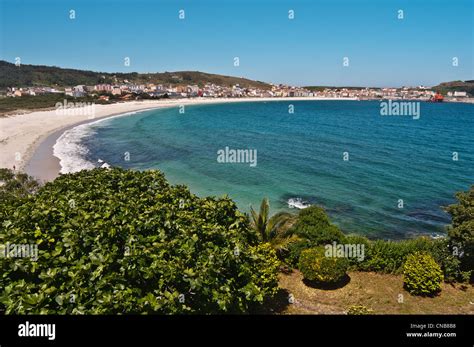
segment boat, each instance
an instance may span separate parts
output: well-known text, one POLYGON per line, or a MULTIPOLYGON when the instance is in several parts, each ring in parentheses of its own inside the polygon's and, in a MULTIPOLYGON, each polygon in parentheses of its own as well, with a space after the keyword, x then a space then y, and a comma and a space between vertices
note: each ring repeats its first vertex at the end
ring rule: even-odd
POLYGON ((291 198, 287 201, 289 209, 290 208, 293 208, 304 209, 311 206, 312 205, 304 201, 300 198, 291 198))
POLYGON ((439 93, 437 93, 429 99, 429 102, 443 102, 444 100, 444 96, 439 93))

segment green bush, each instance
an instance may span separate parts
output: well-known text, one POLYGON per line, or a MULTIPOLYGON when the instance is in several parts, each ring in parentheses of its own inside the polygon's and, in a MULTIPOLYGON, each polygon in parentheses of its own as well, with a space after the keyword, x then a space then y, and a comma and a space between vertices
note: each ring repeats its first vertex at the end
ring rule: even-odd
POLYGON ((318 206, 313 205, 305 209, 300 210, 298 215, 297 228, 302 228, 306 226, 312 226, 322 228, 327 226, 331 224, 330 220, 327 214, 324 209, 318 206))
POLYGON ((340 231, 338 227, 330 223, 329 217, 321 207, 311 206, 311 207, 301 210, 298 215, 297 221, 289 231, 289 234, 296 236, 298 240, 289 244, 286 258, 286 262, 292 266, 297 266, 302 250, 328 244, 335 242, 340 243, 345 239, 345 235, 340 231))
POLYGON ((465 277, 470 278, 471 282, 474 281, 474 184, 469 191, 456 193, 456 197, 459 203, 451 205, 446 208, 446 211, 451 215, 452 223, 448 230, 448 234, 450 242, 450 248, 452 255, 458 258, 460 262, 460 271, 465 277))
POLYGON ((255 246, 249 246, 249 252, 252 261, 250 261, 245 265, 242 268, 248 267, 252 275, 250 284, 253 288, 253 292, 250 296, 254 295, 259 304, 263 302, 266 296, 271 297, 277 293, 278 289, 278 273, 281 262, 277 259, 275 250, 270 243, 262 243, 255 246))
POLYGON ((343 242, 343 243, 347 244, 358 245, 362 245, 364 246, 363 251, 364 252, 362 261, 357 257, 352 257, 348 258, 348 259, 351 269, 355 270, 359 270, 362 264, 366 261, 367 253, 371 245, 371 241, 365 237, 358 235, 351 234, 346 236, 343 242))
POLYGON ((345 236, 339 229, 338 227, 330 223, 329 217, 322 207, 312 206, 300 211, 297 221, 293 228, 293 232, 300 237, 308 240, 311 245, 323 245, 331 243, 335 241, 339 243, 343 241, 345 236))
POLYGON ((330 244, 334 242, 341 243, 344 241, 344 235, 336 225, 330 225, 325 227, 321 228, 313 226, 308 226, 303 229, 299 230, 298 235, 302 237, 306 238, 311 241, 312 244, 317 245, 323 245, 330 244))
POLYGON ((370 241, 363 237, 357 236, 348 236, 345 241, 347 243, 361 243, 365 244, 365 258, 361 263, 355 259, 349 259, 352 267, 357 270, 364 271, 371 271, 385 273, 399 274, 403 272, 403 266, 408 256, 417 252, 422 252, 430 254, 441 267, 443 272, 445 281, 451 282, 462 279, 462 274, 460 270, 460 261, 459 257, 454 256, 450 248, 450 240, 445 238, 434 240, 424 237, 409 240, 391 241, 380 240, 370 241))
POLYGON ((423 252, 430 253, 434 252, 435 241, 425 237, 422 237, 414 239, 408 240, 392 241, 378 240, 370 242, 369 246, 366 249, 366 253, 364 261, 357 265, 360 270, 377 272, 398 274, 403 271, 403 265, 409 255, 418 252, 423 252))
POLYGON ((366 315, 373 314, 373 310, 365 306, 361 305, 354 305, 350 307, 349 308, 347 312, 348 315, 366 315))
POLYGON ((12 209, 9 204, 0 204, 1 215, 7 216, 0 226, 0 244, 29 244, 38 246, 38 259, 6 257, 0 257, 0 305, 7 314, 85 314, 246 312, 277 292, 278 261, 269 244, 259 244, 257 235, 249 228, 246 216, 240 213, 231 199, 198 198, 183 186, 170 186, 159 171, 138 172, 119 169, 106 170, 96 169, 62 176, 40 188, 38 192, 22 200, 12 209))
POLYGON ((348 266, 348 262, 346 258, 332 257, 326 257, 324 248, 322 247, 307 249, 301 252, 298 267, 305 279, 323 284, 334 284, 340 282, 345 277, 348 266))
POLYGON ((444 281, 449 282, 459 281, 463 281, 463 274, 461 270, 461 262, 459 257, 454 255, 450 245, 451 244, 449 238, 443 238, 441 239, 431 240, 431 245, 428 249, 424 250, 431 255, 440 266, 443 272, 444 276, 444 281))
MULTIPOLYGON (((0 213, 4 213, 8 210, 14 210, 18 204, 22 204, 20 203, 31 194, 35 193, 39 188, 39 184, 31 177, 23 173, 13 172, 12 170, 4 168, 0 168, 0 213)), ((1 221, 5 220, 5 216, 0 214, 0 219, 1 221)))
POLYGON ((424 253, 418 252, 408 256, 403 268, 403 275, 405 288, 412 294, 417 295, 433 295, 441 290, 441 283, 443 280, 443 274, 441 269, 431 255, 424 253))
POLYGON ((289 245, 285 261, 291 266, 297 266, 302 251, 309 248, 313 248, 322 245, 330 244, 335 241, 339 244, 364 244, 364 258, 362 262, 356 257, 348 259, 351 269, 362 271, 370 271, 397 274, 402 273, 404 264, 408 256, 416 252, 426 252, 433 256, 440 265, 447 281, 461 280, 462 274, 460 270, 460 258, 453 255, 451 243, 446 239, 433 240, 426 237, 420 237, 415 239, 395 241, 378 240, 372 241, 360 235, 345 235, 335 226, 331 224, 328 217, 322 208, 314 206, 301 211, 292 231, 299 239, 289 245))
MULTIPOLYGON (((302 250, 328 244, 333 242, 349 244, 364 244, 364 258, 362 262, 356 257, 348 259, 351 269, 362 271, 371 271, 384 273, 399 274, 403 273, 403 266, 408 256, 417 252, 429 253, 441 267, 445 281, 451 282, 460 280, 471 275, 468 264, 464 266, 464 272, 461 268, 461 261, 468 262, 461 256, 457 256, 455 250, 462 250, 461 243, 466 245, 466 241, 460 241, 456 238, 457 244, 450 237, 436 240, 425 237, 406 240, 393 241, 379 240, 372 241, 363 236, 355 235, 343 235, 338 228, 329 223, 329 219, 322 209, 318 207, 313 207, 301 211, 293 232, 301 238, 297 241, 292 243, 288 246, 287 256, 285 260, 290 266, 297 266, 302 250), (459 245, 456 249, 455 244, 459 245)), ((463 231, 462 235, 466 238, 467 233, 463 231)), ((461 228, 458 232, 465 230, 461 228)))
POLYGON ((331 223, 327 214, 321 207, 316 206, 312 206, 302 210, 301 210, 295 223, 288 233, 297 237, 297 241, 291 243, 288 247, 287 257, 286 260, 290 265, 295 266, 297 265, 302 251, 306 249, 324 245, 332 243, 334 241, 338 243, 342 242, 345 236, 339 228, 331 223))
POLYGON ((293 267, 298 267, 298 263, 300 258, 301 252, 305 250, 313 247, 316 246, 307 240, 302 239, 304 240, 297 241, 289 244, 288 247, 288 253, 285 260, 287 264, 293 267))
POLYGON ((375 240, 371 245, 367 251, 367 255, 363 264, 361 264, 361 268, 367 271, 371 271, 387 273, 398 273, 400 270, 408 255, 412 252, 411 246, 412 244, 405 241, 395 241, 375 240))

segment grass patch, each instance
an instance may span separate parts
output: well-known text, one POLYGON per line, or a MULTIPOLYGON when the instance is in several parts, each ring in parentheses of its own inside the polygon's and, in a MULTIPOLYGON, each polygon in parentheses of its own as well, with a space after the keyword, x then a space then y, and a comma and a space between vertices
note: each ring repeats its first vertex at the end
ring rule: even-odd
POLYGON ((350 281, 344 286, 330 290, 308 286, 303 280, 303 275, 299 271, 295 270, 289 273, 280 273, 279 279, 280 293, 274 301, 268 303, 265 312, 269 313, 290 314, 345 314, 351 306, 361 305, 373 310, 373 314, 474 314, 474 289, 473 285, 442 283, 442 291, 435 297, 423 297, 413 296, 403 289, 403 280, 401 275, 385 274, 370 272, 349 272, 350 281), (290 304, 288 299, 291 295, 294 299, 294 303, 290 304), (403 303, 399 303, 399 294, 403 295, 403 303))
POLYGON ((31 111, 39 109, 53 109, 58 102, 63 103, 65 99, 68 102, 93 102, 97 104, 108 103, 91 96, 76 98, 60 93, 50 93, 46 94, 38 95, 35 96, 27 95, 19 97, 8 97, 0 98, 0 115, 4 115, 11 112, 19 110, 31 111))

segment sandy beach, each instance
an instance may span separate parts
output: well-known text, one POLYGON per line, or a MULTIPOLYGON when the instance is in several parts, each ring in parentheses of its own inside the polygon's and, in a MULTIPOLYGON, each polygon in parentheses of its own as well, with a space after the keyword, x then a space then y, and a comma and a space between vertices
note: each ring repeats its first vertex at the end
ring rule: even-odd
POLYGON ((237 102, 268 101, 285 101, 289 102, 304 100, 322 100, 318 98, 306 98, 253 98, 185 99, 133 101, 106 105, 94 105, 94 112, 93 117, 89 114, 63 114, 55 110, 37 111, 25 114, 18 114, 0 118, 0 167, 26 171, 29 174, 43 181, 49 181, 58 176, 60 167, 58 158, 53 156, 53 147, 57 139, 64 131, 78 125, 121 114, 157 108, 178 107, 182 105, 188 105, 237 102))

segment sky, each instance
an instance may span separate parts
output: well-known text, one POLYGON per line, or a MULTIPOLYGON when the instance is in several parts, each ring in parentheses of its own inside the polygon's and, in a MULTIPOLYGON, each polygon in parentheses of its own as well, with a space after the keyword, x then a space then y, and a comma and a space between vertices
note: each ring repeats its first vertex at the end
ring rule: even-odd
POLYGON ((444 81, 474 79, 474 53, 473 32, 474 0, 299 0, 286 1, 272 0, 192 0, 188 1, 172 0, 0 0, 0 59, 12 62, 19 56, 22 64, 46 65, 106 72, 127 72, 200 71, 242 77, 269 82, 304 86, 313 85, 340 86, 432 86, 444 81), (180 10, 184 10, 184 19, 179 18, 180 10), (71 10, 75 11, 75 18, 71 19, 71 10), (290 11, 294 11, 294 18, 290 19, 290 11), (235 66, 236 56, 240 63, 235 66), (130 65, 125 64, 128 56, 130 65))

